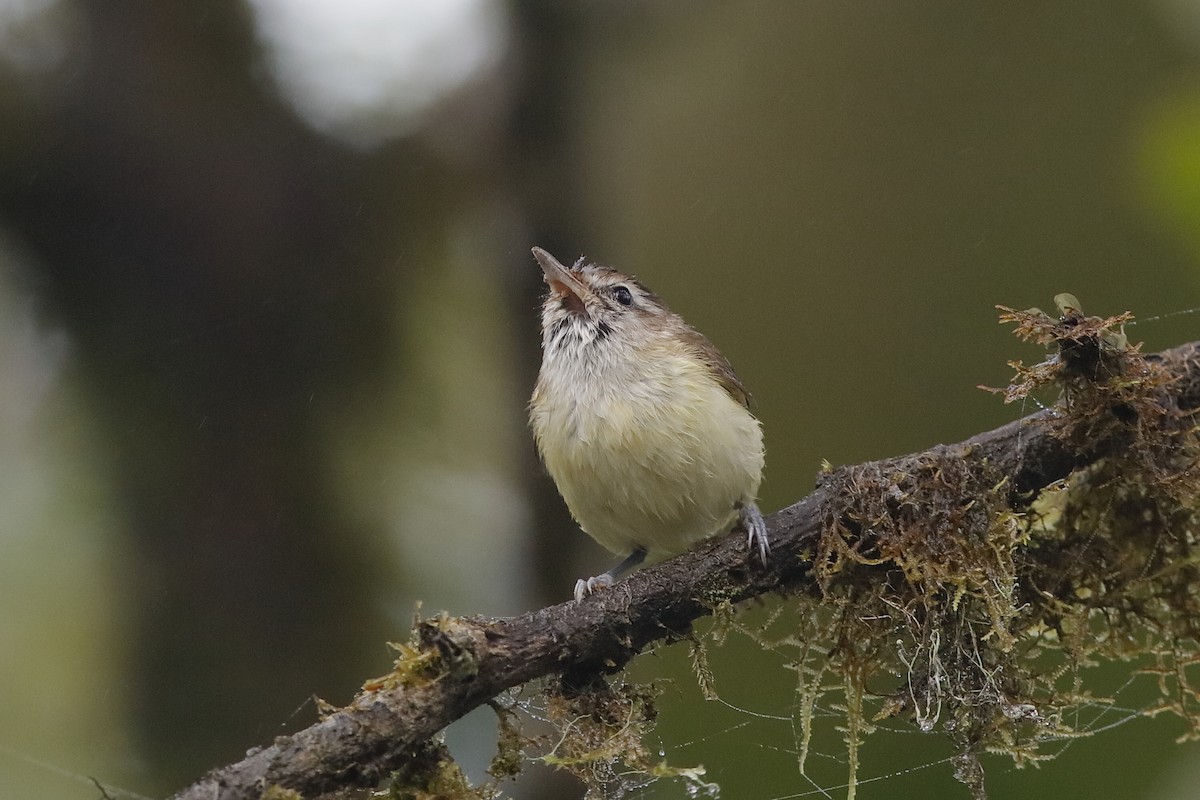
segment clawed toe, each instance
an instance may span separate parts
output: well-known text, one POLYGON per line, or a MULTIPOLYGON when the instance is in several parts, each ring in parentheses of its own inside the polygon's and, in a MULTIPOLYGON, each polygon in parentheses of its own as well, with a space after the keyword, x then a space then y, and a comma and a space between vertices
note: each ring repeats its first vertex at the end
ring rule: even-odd
POLYGON ((761 512, 753 502, 741 507, 739 514, 740 521, 747 534, 747 545, 751 553, 757 552, 762 565, 767 566, 770 547, 767 535, 767 529, 765 521, 761 512))
POLYGON ((579 579, 576 583, 574 591, 574 597, 577 602, 601 590, 606 589, 612 586, 614 579, 612 575, 608 573, 586 579, 579 579))

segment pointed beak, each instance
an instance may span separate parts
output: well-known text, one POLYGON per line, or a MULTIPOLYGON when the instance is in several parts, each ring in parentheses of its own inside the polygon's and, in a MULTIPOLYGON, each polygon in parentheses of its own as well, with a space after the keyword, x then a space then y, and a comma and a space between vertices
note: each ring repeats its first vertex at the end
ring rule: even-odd
POLYGON ((584 307, 584 298, 592 293, 579 278, 547 251, 538 247, 532 247, 532 253, 544 272, 544 279, 554 295, 573 300, 572 306, 577 302, 580 312, 584 307))

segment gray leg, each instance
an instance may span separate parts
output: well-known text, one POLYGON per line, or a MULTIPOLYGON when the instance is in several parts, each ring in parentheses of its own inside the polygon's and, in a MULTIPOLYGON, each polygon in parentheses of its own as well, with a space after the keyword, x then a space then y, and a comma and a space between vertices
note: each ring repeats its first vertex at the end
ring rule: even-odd
POLYGON ((648 554, 644 548, 638 548, 617 565, 602 575, 578 580, 574 590, 574 597, 576 601, 580 601, 584 598, 601 590, 610 587, 621 575, 642 563, 648 554))
POLYGON ((767 536, 767 528, 762 514, 755 503, 751 502, 739 506, 739 523, 747 533, 747 544, 751 553, 757 552, 762 564, 766 566, 770 548, 767 536))
POLYGON ((645 548, 639 547, 606 574, 611 575, 614 579, 619 577, 641 564, 645 560, 647 553, 645 548))

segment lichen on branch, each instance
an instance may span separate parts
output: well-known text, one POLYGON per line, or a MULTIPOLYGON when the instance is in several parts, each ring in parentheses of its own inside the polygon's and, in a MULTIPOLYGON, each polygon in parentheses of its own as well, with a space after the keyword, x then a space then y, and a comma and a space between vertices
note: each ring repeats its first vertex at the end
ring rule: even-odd
POLYGON ((532 758, 573 770, 601 797, 613 778, 674 776, 701 793, 720 775, 667 765, 638 742, 655 724, 654 691, 609 679, 639 653, 662 641, 690 640, 701 690, 707 698, 717 691, 705 651, 736 631, 786 655, 785 664, 797 674, 798 766, 802 768, 817 709, 837 711, 848 746, 852 795, 858 754, 881 719, 948 736, 959 747, 953 770, 976 797, 984 797, 983 754, 1000 751, 1022 764, 1046 757, 1050 740, 1086 734, 1072 712, 1107 700, 1089 693, 1089 669, 1116 660, 1161 691, 1145 714, 1172 714, 1185 721, 1185 736, 1200 738, 1200 433, 1200 342, 1145 356, 1122 336, 1128 314, 1104 319, 1085 316, 1074 298, 1060 298, 1058 315, 1001 309, 1023 339, 1051 348, 1046 358, 1030 367, 1014 361, 1015 378, 1001 393, 1012 402, 1054 392, 1049 408, 958 444, 822 473, 813 493, 767 518, 773 557, 765 567, 747 559, 741 531, 634 574, 605 593, 507 619, 439 616, 418 622, 391 673, 368 682, 348 706, 205 777, 175 797, 258 800, 265 787, 302 791, 305 797, 388 783, 393 797, 487 797, 532 758), (444 726, 484 703, 493 706, 500 718, 500 744, 487 787, 468 787, 437 737, 444 726), (512 693, 539 694, 542 719, 559 733, 521 731, 512 693), (739 603, 773 594, 770 631, 749 629, 733 612, 739 603), (693 622, 712 615, 717 621, 705 634, 692 630, 693 622))
POLYGON ((1121 660, 1156 677, 1163 699, 1147 713, 1172 712, 1184 720, 1192 737, 1200 734, 1197 655, 1200 629, 1200 456, 1194 387, 1172 386, 1176 373, 1127 342, 1123 330, 1129 313, 1104 319, 1085 316, 1073 296, 1059 296, 1060 317, 1001 307, 1003 322, 1015 323, 1018 337, 1053 349, 1046 359, 1031 367, 1014 361, 1015 379, 1001 393, 1009 403, 1051 387, 1060 395, 1040 423, 1046 434, 1081 465, 1058 479, 1033 488, 1019 485, 1020 465, 971 458, 970 449, 938 448, 904 458, 829 471, 821 480, 833 493, 813 558, 822 604, 837 611, 823 627, 803 634, 828 644, 826 667, 850 677, 853 691, 864 692, 898 673, 902 678, 878 705, 878 717, 906 717, 923 730, 944 732, 959 746, 959 775, 976 797, 985 796, 980 753, 1005 753, 1021 765, 1046 756, 1040 744, 1083 733, 1067 723, 1082 706, 1106 702, 1086 692, 1084 673, 1098 663, 1121 660))

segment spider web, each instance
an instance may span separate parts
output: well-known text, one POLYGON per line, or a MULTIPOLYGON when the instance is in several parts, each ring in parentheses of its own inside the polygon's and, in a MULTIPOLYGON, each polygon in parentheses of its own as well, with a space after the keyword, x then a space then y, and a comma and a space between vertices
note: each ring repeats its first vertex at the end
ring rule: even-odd
MULTIPOLYGON (((678 646, 644 657, 628 672, 629 681, 650 680, 663 692, 658 703, 665 712, 649 738, 663 763, 696 765, 673 780, 652 780, 635 770, 622 773, 618 765, 588 796, 639 798, 725 796, 779 800, 804 797, 970 796, 970 790, 956 780, 965 770, 981 768, 973 759, 964 760, 945 735, 954 723, 938 705, 915 706, 909 714, 889 714, 888 700, 907 680, 901 669, 856 693, 850 683, 838 684, 838 676, 813 666, 822 656, 791 633, 794 608, 785 602, 768 611, 760 608, 736 617, 719 617, 711 629, 693 643, 691 658, 681 660, 678 646)), ((1114 663, 1045 664, 1046 673, 1065 688, 1056 708, 1046 710, 1032 706, 1012 706, 1011 713, 1024 715, 1036 731, 1027 745, 1017 745, 1007 754, 982 757, 988 785, 1013 786, 1021 796, 1037 796, 1045 774, 1076 769, 1113 746, 1127 751, 1133 741, 1139 748, 1152 740, 1160 753, 1168 751, 1173 726, 1147 722, 1171 703, 1162 696, 1162 668, 1146 655, 1114 663), (1040 775, 1017 769, 1029 765, 1043 767, 1040 775)), ((913 643, 898 627, 894 648, 910 674, 919 658, 931 658, 939 648, 913 643)), ((1128 770, 1105 770, 1105 760, 1088 765, 1087 775, 1101 792, 1130 777, 1128 770)), ((1194 308, 1146 318, 1143 322, 1189 317, 1200 309, 1194 308)), ((1135 784, 1153 775, 1148 768, 1133 778, 1135 784)), ((534 704, 522 708, 538 718, 534 704)), ((1185 653, 1178 661, 1188 670, 1185 653)), ((1046 407, 1031 395, 1028 401, 1046 407)))
MULTIPOLYGON (((618 686, 645 680, 658 688, 658 721, 646 738, 647 747, 666 764, 684 768, 682 776, 656 777, 613 761, 587 797, 638 800, 735 797, 750 800, 790 800, 814 798, 969 797, 969 790, 955 779, 957 760, 953 746, 936 725, 926 733, 910 720, 895 718, 871 723, 871 732, 859 745, 855 764, 846 743, 846 710, 838 683, 823 686, 832 702, 817 702, 797 671, 797 649, 805 646, 789 638, 769 640, 769 630, 785 621, 792 610, 787 601, 771 610, 755 609, 739 616, 720 644, 675 644, 642 656, 623 677, 611 679, 618 686), (705 647, 710 665, 696 667, 693 647, 705 647)), ((1106 700, 1080 704, 1067 721, 1071 735, 1048 734, 1043 741, 1041 770, 1014 770, 1012 759, 999 755, 985 759, 989 784, 996 783, 993 796, 1013 796, 1000 787, 1015 787, 1021 797, 1038 797, 1040 782, 1062 762, 1064 772, 1078 768, 1061 757, 1078 748, 1083 759, 1092 759, 1102 735, 1112 735, 1116 747, 1132 739, 1156 739, 1160 748, 1170 748, 1172 733, 1164 728, 1155 732, 1146 717, 1156 698, 1149 675, 1100 668, 1088 677, 1089 685, 1113 684, 1106 700)), ((522 719, 528 733, 563 726, 548 716, 543 695, 526 691, 514 696, 510 706, 522 719)), ((885 700, 887 686, 863 699, 863 717, 869 721, 885 700)), ((502 796, 526 797, 519 781, 502 796)), ((548 736, 548 749, 569 731, 548 736)), ((1106 784, 1102 768, 1097 769, 1100 787, 1106 784)), ((1186 750, 1178 747, 1177 757, 1186 757, 1186 750)))

